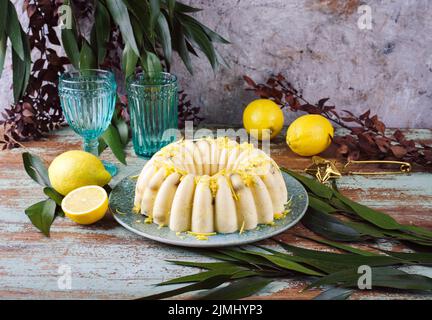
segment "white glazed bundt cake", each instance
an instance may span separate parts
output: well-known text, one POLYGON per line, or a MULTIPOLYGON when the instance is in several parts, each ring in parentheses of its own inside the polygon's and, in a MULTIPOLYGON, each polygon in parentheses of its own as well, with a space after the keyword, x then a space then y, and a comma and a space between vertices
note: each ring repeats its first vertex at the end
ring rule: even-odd
POLYGON ((146 222, 153 222, 161 226, 167 226, 175 232, 190 231, 194 233, 226 233, 254 229, 259 224, 270 224, 278 217, 284 214, 288 195, 284 180, 277 164, 264 152, 247 143, 240 144, 228 138, 205 138, 198 140, 183 140, 172 143, 160 150, 147 162, 138 178, 135 191, 134 210, 148 217, 146 222))

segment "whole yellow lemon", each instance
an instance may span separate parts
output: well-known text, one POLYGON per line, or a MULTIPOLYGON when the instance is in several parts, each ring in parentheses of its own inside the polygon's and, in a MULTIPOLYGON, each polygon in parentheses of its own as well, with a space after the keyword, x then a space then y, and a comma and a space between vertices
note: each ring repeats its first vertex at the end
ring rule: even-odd
POLYGON ((282 111, 278 105, 271 100, 267 99, 258 99, 251 102, 245 109, 243 115, 243 121, 244 127, 248 133, 252 135, 256 138, 260 140, 267 137, 263 134, 263 130, 268 129, 270 134, 270 139, 275 137, 281 130, 283 126, 284 122, 284 116, 282 111))
POLYGON ((324 151, 329 146, 334 135, 334 129, 329 120, 320 115, 313 114, 301 116, 292 122, 287 131, 286 141, 291 150, 297 154, 303 156, 310 156, 318 154, 324 151))
POLYGON ((82 186, 94 185, 103 186, 107 184, 111 179, 111 175, 106 171, 102 162, 94 155, 90 153, 78 150, 74 150, 65 152, 55 158, 50 165, 48 169, 49 178, 52 186, 56 191, 63 195, 66 195, 70 192, 82 186))

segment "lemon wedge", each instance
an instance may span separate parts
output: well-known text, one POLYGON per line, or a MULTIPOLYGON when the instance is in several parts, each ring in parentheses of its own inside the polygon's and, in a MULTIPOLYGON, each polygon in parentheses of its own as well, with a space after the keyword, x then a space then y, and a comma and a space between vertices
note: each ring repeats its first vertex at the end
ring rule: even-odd
POLYGON ((108 208, 108 196, 106 191, 102 187, 94 185, 77 188, 69 193, 62 201, 61 206, 66 216, 75 222, 81 224, 91 224, 96 222, 103 218, 108 208))

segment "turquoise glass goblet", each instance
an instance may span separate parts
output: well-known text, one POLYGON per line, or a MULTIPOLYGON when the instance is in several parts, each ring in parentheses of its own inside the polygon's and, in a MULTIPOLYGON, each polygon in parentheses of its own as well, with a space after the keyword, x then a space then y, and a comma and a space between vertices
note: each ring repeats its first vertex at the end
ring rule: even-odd
MULTIPOLYGON (((84 138, 84 150, 98 156, 98 139, 110 124, 115 107, 116 93, 116 84, 114 76, 112 72, 104 70, 91 69, 77 71, 64 73, 60 76, 59 83, 59 95, 62 109, 66 119, 71 128, 78 134, 84 138)), ((109 173, 113 176, 117 173, 117 169, 115 165, 103 161, 105 167, 109 173)))

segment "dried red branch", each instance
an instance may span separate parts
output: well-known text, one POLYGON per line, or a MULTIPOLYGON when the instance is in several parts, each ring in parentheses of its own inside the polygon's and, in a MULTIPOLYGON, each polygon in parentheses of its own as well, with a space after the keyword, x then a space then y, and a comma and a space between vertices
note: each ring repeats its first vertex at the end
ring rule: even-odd
POLYGON ((29 25, 27 33, 31 50, 36 54, 36 58, 33 62, 28 86, 24 95, 18 103, 6 109, 2 114, 3 119, 0 123, 3 127, 3 136, 0 141, 3 145, 2 149, 18 147, 17 141, 22 141, 39 138, 49 131, 60 127, 64 121, 57 90, 58 80, 58 75, 65 71, 64 66, 70 63, 67 58, 58 55, 56 49, 61 45, 54 29, 58 24, 58 6, 62 4, 54 0, 26 0, 23 4, 29 18, 29 25))
POLYGON ((407 139, 400 130, 396 130, 393 134, 389 134, 384 123, 379 119, 377 115, 371 115, 370 109, 358 116, 347 110, 336 110, 335 105, 328 105, 329 98, 320 99, 317 103, 312 103, 305 99, 293 85, 287 81, 283 75, 279 74, 270 76, 266 83, 257 83, 247 76, 243 77, 248 86, 247 90, 253 91, 260 97, 273 100, 283 108, 288 108, 294 112, 301 111, 311 114, 320 114, 334 123, 338 126, 347 129, 349 133, 344 136, 338 136, 334 138, 334 142, 338 147, 337 154, 352 160, 363 159, 373 159, 377 160, 388 159, 406 161, 420 165, 428 169, 432 169, 432 147, 424 144, 416 143, 415 141, 407 139))
POLYGON ((192 105, 187 95, 184 91, 179 91, 178 117, 178 122, 179 128, 184 128, 185 126, 185 122, 188 121, 192 121, 194 125, 199 124, 204 118, 199 116, 200 107, 192 106, 192 105))

